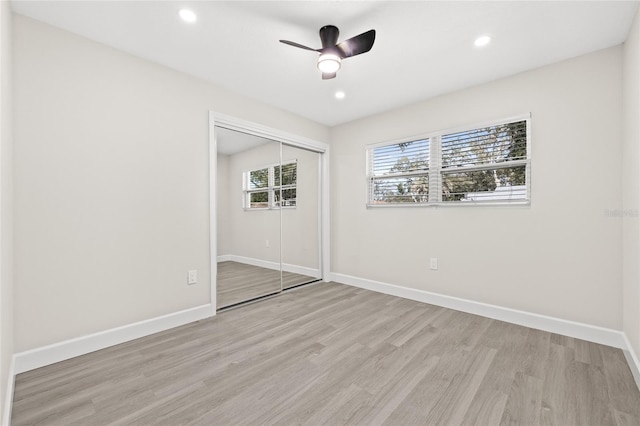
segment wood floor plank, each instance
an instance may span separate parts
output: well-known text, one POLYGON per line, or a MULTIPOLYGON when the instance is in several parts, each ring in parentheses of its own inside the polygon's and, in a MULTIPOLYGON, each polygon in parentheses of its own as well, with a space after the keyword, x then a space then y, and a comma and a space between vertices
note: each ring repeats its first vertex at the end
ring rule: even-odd
POLYGON ((367 410, 369 403, 373 398, 371 394, 358 387, 357 385, 352 384, 348 387, 343 389, 327 402, 326 407, 332 407, 329 409, 318 410, 314 415, 307 419, 307 424, 321 424, 332 425, 337 424, 341 425, 353 423, 357 419, 359 419, 363 410, 367 410))
POLYGON ((272 408, 266 416, 266 421, 271 424, 296 424, 307 423, 312 416, 319 411, 327 409, 327 405, 336 392, 340 391, 343 387, 347 387, 353 382, 352 378, 356 375, 359 367, 374 351, 358 343, 354 343, 345 351, 348 356, 342 356, 328 368, 322 368, 323 372, 303 391, 282 405, 272 408), (297 410, 291 410, 292 405, 297 410))
POLYGON ((531 375, 543 375, 551 334, 498 321, 494 321, 487 329, 479 344, 494 348, 497 352, 494 363, 485 376, 481 385, 483 392, 476 393, 463 422, 465 424, 495 424, 500 423, 513 382, 519 372, 531 375), (484 423, 479 420, 484 418, 484 423), (506 340, 505 336, 510 336, 506 340))
MULTIPOLYGON (((371 403, 368 410, 364 412, 361 418, 360 424, 384 424, 387 420, 400 406, 404 404, 406 399, 419 385, 424 379, 440 363, 440 358, 434 356, 426 359, 420 358, 417 369, 413 363, 414 368, 403 368, 397 376, 392 381, 388 382, 385 388, 386 391, 375 393, 376 397, 371 403)), ((419 357, 414 357, 413 362, 419 357)), ((411 361, 408 366, 412 364, 411 361)))
POLYGON ((621 418, 626 418, 628 414, 632 418, 640 418, 640 392, 634 382, 633 377, 623 353, 619 350, 602 345, 597 345, 601 353, 603 362, 603 371, 605 372, 606 386, 608 393, 608 397, 616 413, 620 413, 621 418))
POLYGON ((309 285, 199 321, 16 376, 12 425, 230 425, 281 424, 373 425, 388 424, 481 425, 514 424, 537 425, 640 425, 640 395, 621 350, 575 339, 335 283, 309 285))
POLYGON ((316 280, 316 278, 286 271, 280 271, 232 261, 226 261, 217 263, 217 308, 219 309, 249 300, 271 294, 316 280))
POLYGON ((518 372, 512 382, 511 389, 506 402, 502 417, 500 420, 500 425, 537 425, 540 421, 540 414, 542 403, 543 380, 518 372))
POLYGON ((565 371, 569 363, 574 359, 573 348, 561 344, 551 343, 550 349, 545 368, 546 372, 543 387, 543 392, 540 416, 540 422, 544 425, 557 425, 559 426, 569 424, 570 412, 570 402, 572 390, 568 388, 565 378, 565 371))
POLYGON ((571 393, 572 398, 570 399, 571 405, 568 411, 571 416, 568 420, 573 424, 587 424, 591 423, 601 425, 615 425, 614 413, 608 399, 606 381, 600 368, 578 361, 572 361, 565 372, 568 385, 576 391, 571 393))
POLYGON ((496 350, 482 347, 476 352, 473 357, 468 358, 469 363, 463 366, 460 372, 456 373, 449 384, 440 396, 437 402, 426 418, 426 422, 430 424, 461 424, 470 405, 481 384, 483 377, 487 372, 496 354, 496 350))
POLYGON ((485 388, 483 383, 480 387, 484 390, 476 394, 461 424, 466 426, 471 425, 477 426, 496 425, 501 422, 508 399, 508 395, 502 391, 489 388, 485 388), (478 397, 479 394, 484 394, 480 397, 478 397))

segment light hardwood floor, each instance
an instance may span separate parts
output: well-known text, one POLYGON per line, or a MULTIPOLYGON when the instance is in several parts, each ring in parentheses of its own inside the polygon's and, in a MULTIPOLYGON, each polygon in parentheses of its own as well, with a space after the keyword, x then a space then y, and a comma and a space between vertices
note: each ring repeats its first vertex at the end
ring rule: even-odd
MULTIPOLYGON (((217 283, 217 308, 219 309, 252 299, 278 292, 281 290, 281 275, 280 271, 255 266, 231 261, 218 262, 217 283)), ((286 289, 317 280, 309 276, 282 271, 282 288, 286 289)))
POLYGON ((16 376, 13 412, 13 426, 37 424, 74 425, 217 425, 292 424, 487 425, 510 424, 537 425, 640 425, 640 396, 621 350, 438 307, 337 284, 326 283, 307 286, 272 298, 221 313, 217 316, 16 376))

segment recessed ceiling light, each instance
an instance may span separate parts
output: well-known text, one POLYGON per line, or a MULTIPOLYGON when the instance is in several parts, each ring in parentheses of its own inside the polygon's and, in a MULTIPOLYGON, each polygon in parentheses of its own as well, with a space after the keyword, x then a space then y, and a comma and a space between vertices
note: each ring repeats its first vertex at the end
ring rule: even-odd
POLYGON ((197 20, 197 16, 192 10, 186 9, 181 9, 179 12, 179 16, 185 21, 191 23, 195 22, 197 20))
POLYGON ((338 99, 344 99, 345 97, 345 92, 341 91, 337 91, 335 94, 335 98, 338 99))
POLYGON ((489 44, 491 40, 491 37, 485 35, 485 36, 478 37, 474 42, 475 46, 480 47, 481 47, 485 46, 489 44))

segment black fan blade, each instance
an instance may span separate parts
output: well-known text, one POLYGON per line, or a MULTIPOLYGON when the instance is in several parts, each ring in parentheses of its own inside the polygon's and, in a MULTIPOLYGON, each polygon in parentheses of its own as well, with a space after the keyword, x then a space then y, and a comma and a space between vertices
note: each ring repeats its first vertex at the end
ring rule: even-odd
POLYGON ((316 49, 315 49, 302 45, 301 44, 286 40, 278 40, 283 43, 291 46, 296 47, 307 50, 314 51, 321 51, 316 49))
POLYGON ((323 27, 319 31, 320 37, 322 44, 323 49, 334 46, 337 42, 339 36, 339 32, 338 28, 332 25, 328 25, 323 27))
POLYGON ((370 51, 374 43, 376 33, 373 29, 366 32, 339 43, 336 47, 340 50, 342 59, 358 55, 370 51))
POLYGON ((322 79, 325 80, 332 79, 336 77, 336 73, 335 72, 333 73, 322 73, 322 79))

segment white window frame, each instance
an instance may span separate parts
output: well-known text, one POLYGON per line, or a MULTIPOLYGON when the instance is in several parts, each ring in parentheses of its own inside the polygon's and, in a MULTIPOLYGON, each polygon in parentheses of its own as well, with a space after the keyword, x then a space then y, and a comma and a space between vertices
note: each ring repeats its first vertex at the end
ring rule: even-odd
POLYGON ((366 208, 422 207, 445 206, 462 206, 531 205, 531 113, 516 116, 422 134, 395 140, 367 145, 365 154, 366 162, 366 208), (495 163, 460 167, 455 171, 464 172, 483 170, 491 170, 502 167, 510 167, 525 166, 525 185, 526 195, 525 199, 511 200, 470 200, 442 201, 442 173, 446 169, 442 167, 441 138, 446 135, 505 124, 518 121, 525 121, 527 142, 526 149, 526 159, 512 160, 496 165, 495 163), (377 148, 427 139, 429 140, 429 166, 428 170, 429 192, 428 202, 408 202, 373 204, 373 190, 372 183, 376 177, 373 173, 373 152, 377 148))
MULTIPOLYGON (((423 177, 427 177, 429 181, 428 188, 429 192, 427 200, 432 201, 431 187, 432 169, 431 164, 432 160, 431 147, 431 141, 429 137, 417 137, 409 140, 396 141, 389 143, 376 144, 375 146, 371 146, 367 151, 367 178, 368 182, 367 195, 367 199, 368 205, 375 206, 379 205, 372 203, 375 185, 376 181, 380 182, 408 178, 412 178, 419 179, 423 177), (372 169, 374 165, 374 151, 379 148, 392 147, 394 148, 401 144, 407 142, 426 142, 426 146, 429 151, 429 157, 427 167, 417 165, 406 170, 392 172, 377 177, 372 169)), ((396 202, 394 203, 386 203, 382 205, 421 205, 427 202, 396 202)), ((425 158, 423 155, 419 155, 413 159, 419 161, 425 158)), ((419 150, 415 150, 412 154, 426 154, 419 150)), ((424 199, 424 194, 420 196, 424 199)), ((388 155, 382 154, 386 157, 388 155)))
POLYGON ((268 210, 277 210, 281 208, 290 209, 295 209, 297 205, 297 177, 298 169, 297 160, 290 160, 280 163, 271 164, 251 169, 243 172, 243 207, 245 211, 268 210), (275 185, 275 168, 288 165, 291 164, 296 164, 296 184, 290 185, 275 185), (268 187, 250 189, 250 176, 252 172, 258 171, 267 169, 268 175, 268 187), (289 189, 296 189, 296 201, 295 205, 285 205, 281 207, 276 200, 276 192, 281 190, 283 191, 289 189), (267 207, 251 207, 251 194, 256 193, 261 193, 267 191, 268 197, 267 207))

